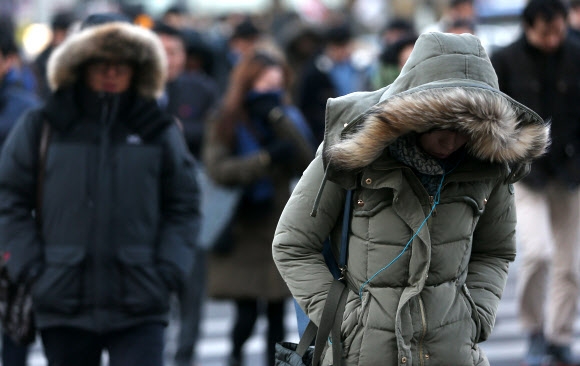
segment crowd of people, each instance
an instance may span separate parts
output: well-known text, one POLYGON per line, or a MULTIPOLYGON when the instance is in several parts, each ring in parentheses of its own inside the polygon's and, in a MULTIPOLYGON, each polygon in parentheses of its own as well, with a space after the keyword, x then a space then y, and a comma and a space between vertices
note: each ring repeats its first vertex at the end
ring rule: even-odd
MULTIPOLYGON (((357 34, 350 17, 331 16, 325 24, 314 24, 293 13, 267 24, 262 18, 237 14, 213 27, 199 27, 185 7, 173 6, 148 25, 130 11, 83 14, 68 10, 53 15, 51 43, 31 61, 24 58, 16 41, 15 24, 8 16, 0 19, 0 245, 11 281, 30 283, 36 325, 49 366, 100 365, 102 352, 107 349, 111 365, 163 365, 164 328, 171 313, 180 326, 174 365, 194 366, 205 298, 233 301, 236 313, 230 337, 232 348, 224 358, 228 366, 244 365, 244 347, 259 316, 267 318, 265 365, 275 365, 275 344, 285 339, 284 308, 292 297, 309 318, 319 323, 332 278, 321 252, 326 239, 340 237, 340 217, 347 190, 354 193, 347 272, 343 273, 349 292, 341 330, 346 365, 413 364, 488 365, 487 358, 477 345, 490 337, 510 266, 518 254, 518 308, 529 345, 521 360, 525 366, 568 366, 580 364, 572 352, 573 329, 580 293, 580 103, 580 0, 528 0, 521 14, 521 37, 507 46, 487 51, 480 41, 474 0, 450 0, 438 23, 419 30, 412 19, 389 16, 377 37, 378 51, 370 63, 356 58, 357 34), (229 223, 210 247, 197 245, 200 226, 211 220, 199 204, 211 191, 197 179, 199 170, 208 175, 210 185, 241 190, 229 223), (47 142, 46 160, 38 153, 42 140, 47 142)), ((25 366, 29 347, 2 334, 2 365, 25 366)), ((323 363, 332 364, 331 339, 323 363)))

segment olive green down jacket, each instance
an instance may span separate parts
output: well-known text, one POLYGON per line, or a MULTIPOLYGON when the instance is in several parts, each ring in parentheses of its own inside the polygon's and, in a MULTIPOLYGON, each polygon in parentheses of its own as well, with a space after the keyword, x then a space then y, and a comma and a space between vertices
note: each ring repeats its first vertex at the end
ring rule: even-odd
MULTIPOLYGON (((544 153, 549 143, 549 126, 537 114, 499 91, 494 71, 479 40, 475 36, 429 33, 421 35, 409 60, 394 84, 374 92, 356 93, 332 100, 327 103, 325 140, 315 159, 306 170, 287 204, 278 224, 273 243, 273 257, 280 273, 305 313, 318 324, 332 279, 321 254, 323 241, 331 234, 336 256, 339 244, 341 213, 347 189, 354 189, 346 280, 350 290, 342 325, 343 354, 347 365, 373 366, 384 365, 489 365, 487 359, 478 345, 490 335, 507 277, 509 263, 515 259, 515 213, 512 183, 522 177, 529 162, 544 153), (433 129, 454 129, 469 135, 468 157, 444 178, 439 201, 430 215, 434 202, 411 169, 391 157, 386 147, 398 137, 411 132, 421 133, 433 129)), ((332 365, 332 350, 327 344, 322 365, 332 365)))

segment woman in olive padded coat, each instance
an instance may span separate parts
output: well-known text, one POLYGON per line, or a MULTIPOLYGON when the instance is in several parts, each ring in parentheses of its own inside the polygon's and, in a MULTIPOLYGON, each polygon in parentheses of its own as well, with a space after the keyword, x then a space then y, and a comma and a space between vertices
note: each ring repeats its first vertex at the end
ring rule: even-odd
MULTIPOLYGON (((509 264, 515 258, 515 215, 512 183, 525 174, 529 162, 546 151, 550 127, 535 113, 499 91, 495 73, 480 42, 475 36, 427 33, 421 36, 400 75, 393 84, 374 92, 356 93, 328 101, 326 116, 326 136, 320 152, 303 175, 282 214, 273 242, 273 254, 276 265, 300 306, 315 323, 319 324, 327 293, 333 280, 320 253, 325 239, 332 234, 335 255, 340 242, 340 220, 346 190, 354 190, 349 242, 346 281, 349 291, 341 329, 345 365, 373 366, 382 365, 489 365, 487 359, 478 345, 490 335, 507 277, 509 264)), ((322 365, 333 365, 331 347, 326 347, 322 365)))

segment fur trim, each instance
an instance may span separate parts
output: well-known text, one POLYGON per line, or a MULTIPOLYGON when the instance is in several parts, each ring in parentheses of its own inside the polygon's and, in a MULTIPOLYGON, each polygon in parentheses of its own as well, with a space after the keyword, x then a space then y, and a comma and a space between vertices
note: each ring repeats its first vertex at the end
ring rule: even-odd
POLYGON ((545 152, 549 143, 549 124, 538 124, 533 116, 518 107, 500 94, 492 91, 478 88, 452 87, 433 89, 395 96, 369 109, 363 116, 356 130, 334 145, 329 147, 326 153, 328 161, 337 169, 352 170, 367 166, 379 157, 386 146, 400 136, 412 132, 422 133, 434 129, 454 129, 470 135, 468 150, 474 156, 482 160, 500 163, 509 163, 524 162, 538 157, 545 152))
POLYGON ((89 27, 71 36, 53 52, 48 62, 47 71, 50 87, 54 91, 74 84, 83 75, 79 75, 81 66, 91 59, 99 58, 111 60, 123 60, 136 64, 134 78, 135 85, 139 94, 148 98, 158 97, 162 94, 166 79, 167 62, 163 47, 157 36, 149 30, 139 26, 121 22, 113 22, 99 26, 89 27))

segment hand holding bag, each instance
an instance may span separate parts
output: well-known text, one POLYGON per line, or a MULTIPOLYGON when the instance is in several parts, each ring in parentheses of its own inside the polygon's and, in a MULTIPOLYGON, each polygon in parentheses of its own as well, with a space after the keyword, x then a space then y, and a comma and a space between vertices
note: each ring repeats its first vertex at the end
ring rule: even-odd
MULTIPOLYGON (((36 336, 36 329, 33 315, 31 289, 31 279, 17 281, 9 277, 6 264, 10 257, 10 253, 4 252, 0 257, 0 319, 2 323, 3 332, 12 338, 15 343, 26 345, 33 343, 36 336)), ((50 125, 45 120, 42 125, 42 129, 39 146, 36 205, 35 216, 38 230, 41 231, 41 214, 46 157, 51 132, 50 125)))
POLYGON ((343 282, 346 269, 346 263, 348 244, 348 235, 350 228, 351 207, 352 199, 352 190, 348 190, 346 195, 346 199, 343 217, 339 267, 341 271, 341 277, 334 280, 328 293, 318 329, 311 320, 308 324, 305 331, 298 344, 288 342, 276 343, 275 366, 318 366, 328 337, 332 340, 333 366, 343 366, 342 354, 341 331, 342 320, 347 298, 348 289, 343 282), (314 348, 310 347, 315 338, 314 348))

